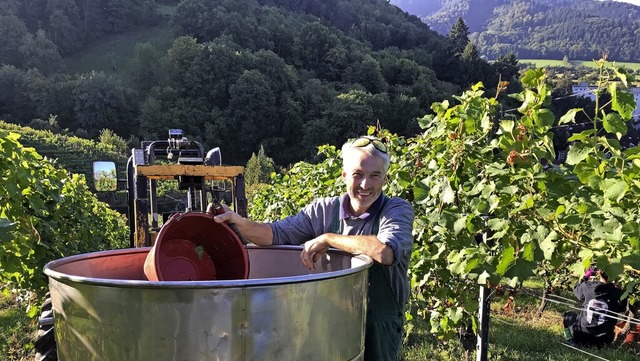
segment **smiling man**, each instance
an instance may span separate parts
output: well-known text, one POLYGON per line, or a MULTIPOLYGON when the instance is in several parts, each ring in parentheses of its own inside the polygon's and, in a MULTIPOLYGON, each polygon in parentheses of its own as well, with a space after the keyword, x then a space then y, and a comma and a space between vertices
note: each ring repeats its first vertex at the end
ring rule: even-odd
POLYGON ((246 239, 257 245, 304 245, 300 260, 309 269, 315 269, 315 261, 331 247, 354 254, 365 254, 373 259, 374 265, 370 268, 365 343, 365 361, 382 361, 397 360, 402 342, 404 315, 404 308, 409 296, 409 285, 407 274, 413 242, 412 232, 414 212, 409 202, 397 197, 387 197, 382 192, 390 162, 386 147, 382 141, 374 137, 364 136, 342 146, 343 171, 342 176, 348 191, 340 197, 321 198, 308 205, 297 214, 272 223, 260 223, 251 221, 233 212, 226 212, 215 217, 217 222, 229 221, 234 224, 246 239))

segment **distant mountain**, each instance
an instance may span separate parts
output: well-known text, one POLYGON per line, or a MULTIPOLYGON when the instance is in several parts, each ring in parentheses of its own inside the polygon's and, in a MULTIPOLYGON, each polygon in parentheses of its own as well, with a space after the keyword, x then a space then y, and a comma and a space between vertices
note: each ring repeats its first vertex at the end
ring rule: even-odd
POLYGON ((445 0, 432 0, 428 1, 410 0, 391 0, 390 3, 400 8, 410 14, 417 16, 421 18, 430 14, 437 12, 442 6, 445 0))
POLYGON ((534 58, 563 59, 564 55, 571 59, 587 60, 600 58, 603 53, 607 53, 610 60, 621 61, 640 62, 640 6, 614 1, 578 0, 445 0, 429 2, 422 2, 406 0, 391 0, 391 3, 410 13, 419 17, 435 31, 446 35, 458 18, 462 18, 469 28, 470 38, 476 45, 481 54, 491 60, 513 51, 519 58, 534 58))

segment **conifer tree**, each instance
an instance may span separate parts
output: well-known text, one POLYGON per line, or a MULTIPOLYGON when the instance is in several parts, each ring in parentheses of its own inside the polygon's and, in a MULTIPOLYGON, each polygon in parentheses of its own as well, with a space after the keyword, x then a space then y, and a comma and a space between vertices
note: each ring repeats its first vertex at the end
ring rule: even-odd
POLYGON ((454 55, 459 56, 463 53, 465 48, 469 42, 469 28, 464 22, 462 18, 458 18, 458 19, 451 29, 448 36, 454 55))
POLYGON ((262 145, 257 155, 253 153, 246 166, 245 173, 245 181, 248 186, 268 183, 271 173, 275 172, 274 161, 265 154, 264 148, 262 145))

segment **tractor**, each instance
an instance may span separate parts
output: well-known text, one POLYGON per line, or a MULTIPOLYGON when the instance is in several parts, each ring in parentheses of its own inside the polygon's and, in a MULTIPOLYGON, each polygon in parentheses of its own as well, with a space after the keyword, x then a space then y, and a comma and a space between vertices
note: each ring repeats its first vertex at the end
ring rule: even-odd
MULTIPOLYGON (((130 247, 147 247, 152 246, 162 225, 174 214, 178 212, 205 211, 209 203, 219 204, 223 202, 229 204, 237 213, 246 217, 247 211, 247 204, 242 166, 223 166, 220 149, 216 147, 206 152, 201 143, 186 138, 181 129, 170 129, 167 140, 142 141, 140 147, 132 150, 126 166, 126 179, 117 179, 115 162, 109 161, 94 161, 93 172, 96 192, 112 192, 125 185, 127 192, 127 214, 130 238, 130 247), (158 181, 177 181, 177 192, 185 195, 178 202, 185 209, 162 209, 162 200, 158 193, 158 181)), ((42 307, 42 312, 38 321, 38 336, 35 344, 37 361, 46 361, 57 360, 51 300, 48 296, 42 307)))

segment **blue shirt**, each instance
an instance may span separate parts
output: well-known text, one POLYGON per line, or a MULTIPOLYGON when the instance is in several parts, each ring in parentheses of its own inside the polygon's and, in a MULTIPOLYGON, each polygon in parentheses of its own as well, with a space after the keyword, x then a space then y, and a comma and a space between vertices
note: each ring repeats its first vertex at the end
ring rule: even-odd
MULTIPOLYGON (((334 212, 339 212, 339 233, 345 235, 370 235, 373 229, 374 219, 383 202, 385 195, 381 195, 362 216, 353 216, 349 214, 348 209, 349 196, 345 193, 342 197, 333 197, 321 198, 308 205, 297 214, 275 222, 271 223, 274 245, 300 245, 323 234, 333 232, 332 223, 334 212)), ((409 282, 407 276, 413 242, 413 237, 412 233, 414 217, 414 211, 410 203, 400 197, 390 197, 381 212, 378 231, 376 235, 379 241, 393 249, 394 259, 392 265, 382 267, 390 285, 397 298, 398 303, 402 308, 406 303, 410 294, 409 282)))

